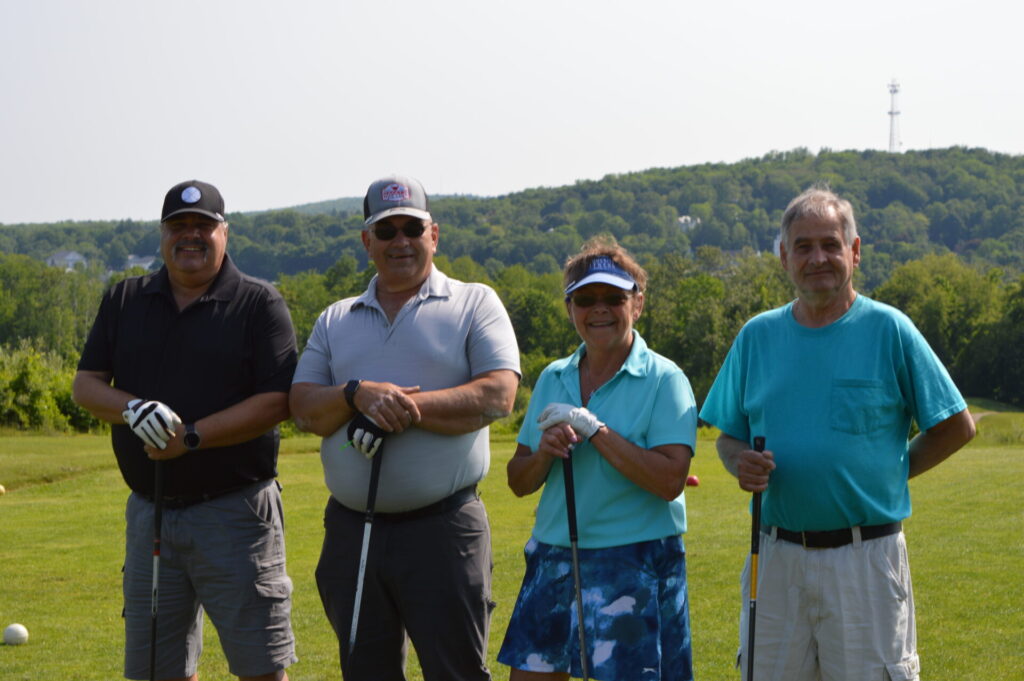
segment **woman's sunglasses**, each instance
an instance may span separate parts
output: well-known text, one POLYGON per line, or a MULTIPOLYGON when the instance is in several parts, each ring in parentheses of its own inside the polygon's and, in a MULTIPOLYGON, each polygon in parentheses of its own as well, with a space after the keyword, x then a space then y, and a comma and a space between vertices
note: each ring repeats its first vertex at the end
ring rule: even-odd
POLYGON ((618 307, 624 304, 630 295, 623 293, 614 293, 603 296, 597 296, 585 294, 579 294, 570 298, 571 302, 577 307, 586 308, 591 307, 599 302, 609 307, 618 307))
MULTIPOLYGON (((392 224, 388 222, 379 222, 373 228, 373 233, 378 240, 387 241, 392 240, 397 235, 398 229, 392 224)), ((405 223, 401 228, 402 233, 408 238, 412 239, 419 238, 424 232, 426 228, 422 221, 405 223)))

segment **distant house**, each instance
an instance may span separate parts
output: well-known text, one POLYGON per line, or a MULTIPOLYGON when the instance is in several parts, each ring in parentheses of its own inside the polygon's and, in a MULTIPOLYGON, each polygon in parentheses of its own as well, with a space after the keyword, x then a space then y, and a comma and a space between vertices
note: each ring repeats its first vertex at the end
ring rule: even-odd
POLYGON ((699 217, 696 218, 688 215, 683 215, 678 218, 678 220, 680 227, 684 232, 688 232, 694 229, 702 223, 699 217))
POLYGON ((140 256, 133 254, 129 254, 125 260, 122 269, 125 270, 135 267, 140 267, 149 272, 157 257, 153 256, 140 256))
POLYGON ((47 265, 54 267, 60 267, 69 272, 74 270, 79 264, 84 268, 87 264, 87 259, 81 254, 74 251, 67 251, 63 250, 55 253, 46 259, 47 265))

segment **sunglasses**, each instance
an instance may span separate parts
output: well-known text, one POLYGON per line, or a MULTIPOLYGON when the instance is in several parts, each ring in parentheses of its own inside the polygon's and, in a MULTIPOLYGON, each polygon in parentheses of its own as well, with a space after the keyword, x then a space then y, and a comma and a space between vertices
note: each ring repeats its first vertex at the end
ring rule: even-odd
MULTIPOLYGON (((398 229, 393 224, 386 222, 376 223, 372 230, 376 238, 383 241, 390 241, 397 235, 398 229)), ((421 221, 405 223, 401 228, 402 233, 408 238, 412 239, 419 238, 424 232, 426 227, 421 221)))
POLYGON ((598 296, 583 294, 572 296, 570 299, 574 306, 585 308, 589 308, 600 302, 602 304, 609 307, 618 307, 623 305, 630 296, 624 293, 614 293, 603 296, 598 296))

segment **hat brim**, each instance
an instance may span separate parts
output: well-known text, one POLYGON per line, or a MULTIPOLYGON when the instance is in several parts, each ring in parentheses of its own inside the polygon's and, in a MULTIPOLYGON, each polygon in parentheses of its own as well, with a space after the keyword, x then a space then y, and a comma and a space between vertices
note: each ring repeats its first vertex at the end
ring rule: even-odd
POLYGON ((567 295, 584 286, 591 284, 607 284, 625 290, 632 290, 636 288, 635 281, 607 272, 595 272, 574 283, 564 291, 567 295))
POLYGON ((162 218, 160 222, 164 222, 173 217, 182 214, 193 213, 202 215, 223 223, 225 220, 224 216, 218 213, 201 209, 188 207, 190 208, 182 208, 172 212, 162 218))
POLYGON ((372 215, 364 221, 364 225, 368 227, 388 217, 396 215, 406 215, 432 221, 432 215, 427 211, 412 207, 398 206, 381 211, 372 215))

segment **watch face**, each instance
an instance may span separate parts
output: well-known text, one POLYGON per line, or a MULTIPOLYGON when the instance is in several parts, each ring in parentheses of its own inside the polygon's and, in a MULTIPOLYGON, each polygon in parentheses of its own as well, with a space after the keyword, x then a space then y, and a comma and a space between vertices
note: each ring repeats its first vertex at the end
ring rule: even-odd
POLYGON ((186 447, 190 449, 194 449, 198 447, 200 443, 200 437, 197 432, 193 430, 189 430, 184 436, 183 441, 186 447))

